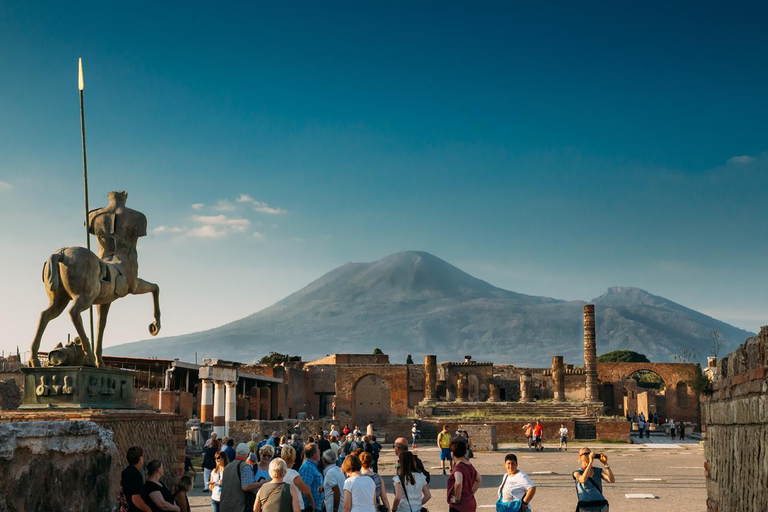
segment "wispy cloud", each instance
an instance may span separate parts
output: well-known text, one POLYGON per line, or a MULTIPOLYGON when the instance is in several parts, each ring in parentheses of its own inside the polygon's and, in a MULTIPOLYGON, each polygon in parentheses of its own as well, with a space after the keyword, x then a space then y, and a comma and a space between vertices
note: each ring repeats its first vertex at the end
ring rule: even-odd
POLYGON ((288 213, 288 211, 282 208, 272 207, 265 202, 257 200, 247 194, 241 194, 237 200, 238 203, 242 203, 251 204, 254 208, 255 211, 271 215, 280 215, 288 213))
POLYGON ((730 158, 727 162, 729 164, 747 164, 752 163, 756 160, 755 157, 747 155, 743 155, 739 156, 734 156, 730 158))
POLYGON ((205 225, 223 227, 235 231, 246 231, 251 224, 250 220, 243 218, 231 218, 224 215, 218 215, 216 216, 193 216, 192 220, 198 223, 205 225))
POLYGON ((213 208, 214 210, 221 211, 235 211, 236 209, 236 205, 231 202, 227 200, 219 200, 213 208))
POLYGON ((164 233, 173 234, 178 234, 183 232, 184 228, 179 227, 159 226, 151 231, 157 234, 166 234, 164 233))
POLYGON ((228 230, 224 228, 220 228, 216 226, 212 225, 204 225, 199 227, 191 229, 187 232, 189 236, 195 238, 220 238, 225 236, 228 234, 228 230))
POLYGON ((4 181, 0 181, 0 190, 6 190, 11 189, 14 187, 9 183, 4 181))
POLYGON ((192 205, 192 209, 200 211, 205 205, 204 203, 195 203, 193 204, 192 205))
POLYGON ((259 232, 253 232, 252 235, 255 239, 260 240, 264 240, 265 238, 263 234, 259 232))

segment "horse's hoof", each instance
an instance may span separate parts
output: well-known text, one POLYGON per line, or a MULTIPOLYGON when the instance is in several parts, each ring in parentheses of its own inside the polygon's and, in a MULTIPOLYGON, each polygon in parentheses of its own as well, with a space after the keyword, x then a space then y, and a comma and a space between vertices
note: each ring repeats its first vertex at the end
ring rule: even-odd
POLYGON ((156 336, 159 332, 161 327, 159 321, 155 321, 149 325, 149 332, 152 336, 156 336))
POLYGON ((98 357, 96 360, 96 366, 99 368, 106 368, 106 365, 102 357, 98 357))
POLYGON ((91 355, 92 356, 86 356, 83 360, 83 366, 95 367, 97 366, 95 358, 91 355))

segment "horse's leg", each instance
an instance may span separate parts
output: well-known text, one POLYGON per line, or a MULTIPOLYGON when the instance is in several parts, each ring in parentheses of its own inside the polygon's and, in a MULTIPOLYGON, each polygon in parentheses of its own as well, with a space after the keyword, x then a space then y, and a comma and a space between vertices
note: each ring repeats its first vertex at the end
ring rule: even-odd
POLYGON ((92 301, 88 301, 79 296, 73 297, 74 303, 70 309, 69 312, 73 325, 74 325, 82 343, 85 354, 84 366, 95 366, 96 362, 90 345, 89 339, 83 325, 81 314, 92 305, 92 301))
POLYGON ((155 321, 149 325, 149 332, 153 337, 159 333, 161 326, 160 318, 159 291, 159 285, 138 278, 135 289, 132 293, 137 295, 140 294, 152 293, 154 306, 154 315, 155 321))
POLYGON ((97 340, 95 350, 96 367, 103 368, 106 366, 102 357, 102 348, 104 332, 111 303, 107 303, 98 305, 98 327, 97 340))
POLYGON ((63 288, 58 288, 56 291, 49 292, 50 304, 48 308, 41 313, 36 334, 30 348, 30 357, 27 364, 31 367, 40 367, 40 362, 37 354, 39 349, 43 334, 49 322, 59 316, 64 310, 70 299, 63 288))

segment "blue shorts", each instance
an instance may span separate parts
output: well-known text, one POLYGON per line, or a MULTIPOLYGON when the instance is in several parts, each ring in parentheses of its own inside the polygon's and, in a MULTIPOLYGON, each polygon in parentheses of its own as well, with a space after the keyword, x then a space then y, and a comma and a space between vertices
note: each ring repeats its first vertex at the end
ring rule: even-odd
POLYGON ((450 448, 441 448, 440 456, 440 460, 443 461, 452 461, 451 451, 450 448))

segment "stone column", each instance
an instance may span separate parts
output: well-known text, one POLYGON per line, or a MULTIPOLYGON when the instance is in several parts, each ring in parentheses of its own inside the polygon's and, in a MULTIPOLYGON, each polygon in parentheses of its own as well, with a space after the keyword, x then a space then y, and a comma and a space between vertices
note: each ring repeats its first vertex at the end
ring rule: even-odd
POLYGON ((436 393, 437 377, 436 355, 425 355, 425 381, 424 390, 425 392, 424 401, 434 401, 438 398, 436 393))
POLYGON ((520 374, 520 402, 528 402, 532 401, 532 376, 530 373, 520 374))
POLYGON ((565 389, 563 356, 553 356, 552 361, 552 368, 551 370, 554 383, 554 402, 565 402, 565 389))
POLYGON ((262 390, 262 399, 264 400, 266 413, 263 419, 268 420, 273 420, 272 399, 272 390, 270 384, 262 390))
POLYGON ((228 435, 228 431, 229 423, 237 420, 237 382, 230 382, 225 382, 226 388, 226 401, 224 425, 225 427, 225 435, 228 435))
POLYGON ((595 307, 592 303, 584 305, 584 349, 585 371, 585 400, 588 402, 595 402, 599 401, 598 397, 597 382, 596 352, 595 307))
POLYGON ((213 381, 210 379, 203 379, 202 382, 201 411, 201 422, 213 422, 213 411, 214 407, 213 402, 213 381))
POLYGON ((225 407, 226 403, 225 392, 225 381, 215 381, 213 413, 213 431, 217 433, 220 439, 226 435, 225 416, 225 407))
POLYGON ((468 401, 468 373, 459 373, 457 377, 457 393, 456 402, 464 402, 468 401))
POLYGON ((500 400, 500 394, 498 386, 495 384, 491 383, 488 385, 489 389, 489 397, 487 401, 490 402, 499 402, 500 400))

